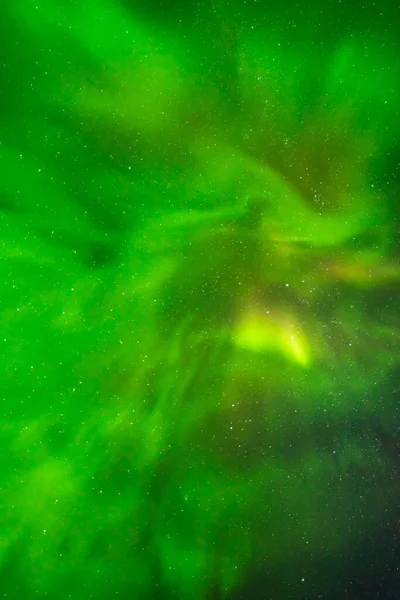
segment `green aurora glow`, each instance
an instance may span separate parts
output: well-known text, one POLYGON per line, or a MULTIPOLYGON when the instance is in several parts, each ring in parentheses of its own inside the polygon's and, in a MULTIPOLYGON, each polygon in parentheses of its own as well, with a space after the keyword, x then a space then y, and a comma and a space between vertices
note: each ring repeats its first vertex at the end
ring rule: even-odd
POLYGON ((398 171, 400 73, 398 37, 390 10, 372 5, 362 12, 335 2, 277 9, 252 2, 154 3, 101 0, 78 3, 59 0, 9 0, 4 11, 2 80, 4 84, 0 155, 3 166, 0 211, 2 237, 1 284, 2 369, 0 591, 6 598, 89 599, 344 598, 343 589, 364 578, 364 564, 380 573, 378 554, 386 565, 394 565, 398 523, 399 323, 398 171))

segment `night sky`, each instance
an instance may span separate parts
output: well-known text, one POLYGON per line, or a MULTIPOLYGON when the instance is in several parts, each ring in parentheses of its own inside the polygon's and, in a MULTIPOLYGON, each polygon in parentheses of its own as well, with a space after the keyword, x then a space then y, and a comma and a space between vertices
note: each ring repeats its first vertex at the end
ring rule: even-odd
POLYGON ((223 0, 3 0, 0 23, 0 350, 0 597, 9 600, 359 600, 400 598, 400 50, 399 2, 223 0))

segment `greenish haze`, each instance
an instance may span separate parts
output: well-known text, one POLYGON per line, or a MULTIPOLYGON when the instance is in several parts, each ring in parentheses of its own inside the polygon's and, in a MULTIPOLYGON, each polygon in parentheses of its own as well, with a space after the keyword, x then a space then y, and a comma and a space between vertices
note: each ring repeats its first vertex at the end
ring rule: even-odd
POLYGON ((395 586, 392 576, 398 547, 391 534, 399 521, 399 216, 400 50, 397 7, 383 3, 322 3, 212 2, 100 0, 81 3, 70 0, 6 0, 1 23, 0 204, 0 343, 2 347, 0 449, 0 595, 18 600, 167 599, 265 598, 324 599, 375 597, 377 586, 389 598, 395 586))

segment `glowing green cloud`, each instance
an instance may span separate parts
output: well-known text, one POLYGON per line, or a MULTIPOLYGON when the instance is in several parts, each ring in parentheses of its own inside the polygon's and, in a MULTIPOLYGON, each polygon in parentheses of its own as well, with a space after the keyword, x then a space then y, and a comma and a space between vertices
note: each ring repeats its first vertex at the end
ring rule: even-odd
POLYGON ((395 30, 363 21, 363 10, 352 21, 338 12, 337 32, 332 25, 332 7, 287 8, 214 3, 132 4, 121 0, 79 3, 25 0, 7 5, 2 42, 10 64, 1 66, 8 88, 0 151, 3 167, 0 213, 1 228, 2 422, 0 588, 11 598, 161 598, 198 599, 256 597, 252 581, 263 579, 262 597, 305 599, 331 590, 329 598, 341 598, 354 578, 354 556, 367 557, 373 539, 377 555, 391 543, 378 537, 398 524, 396 376, 399 352, 398 298, 400 271, 394 200, 393 141, 399 133, 399 73, 395 30), (18 43, 7 42, 9 31, 18 32, 18 43))

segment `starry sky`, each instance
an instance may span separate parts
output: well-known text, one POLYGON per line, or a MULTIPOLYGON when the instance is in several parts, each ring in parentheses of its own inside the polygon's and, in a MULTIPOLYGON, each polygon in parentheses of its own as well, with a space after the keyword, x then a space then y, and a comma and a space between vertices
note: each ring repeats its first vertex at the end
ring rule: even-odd
POLYGON ((1 250, 0 259, 1 393, 0 454, 0 597, 29 600, 150 599, 165 600, 397 599, 400 582, 400 368, 399 359, 400 77, 399 6, 392 2, 305 2, 142 0, 6 0, 2 9, 0 77, 1 250))

